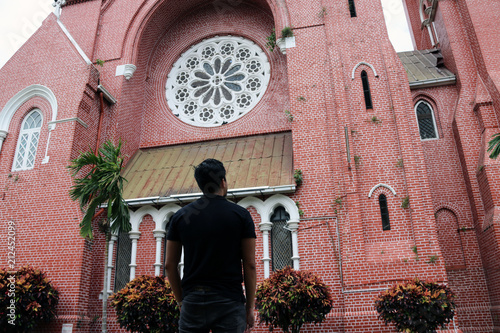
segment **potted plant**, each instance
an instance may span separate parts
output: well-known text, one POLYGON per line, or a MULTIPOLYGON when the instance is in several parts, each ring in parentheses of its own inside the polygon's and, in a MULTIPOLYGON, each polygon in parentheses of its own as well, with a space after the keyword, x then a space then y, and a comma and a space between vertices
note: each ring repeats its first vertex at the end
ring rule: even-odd
POLYGON ((286 333, 298 333, 303 324, 308 323, 320 324, 326 317, 333 305, 333 302, 329 288, 322 282, 320 278, 311 272, 294 270, 288 266, 283 269, 274 272, 272 276, 258 285, 256 293, 256 307, 258 311, 260 321, 269 325, 270 332, 277 327, 281 328, 286 333))
POLYGON ((295 39, 292 28, 287 26, 282 29, 281 33, 281 37, 276 41, 276 45, 280 48, 280 51, 284 54, 286 54, 286 49, 291 47, 295 47, 295 39))
POLYGON ((428 332, 436 332, 437 328, 442 328, 453 319, 455 311, 454 294, 448 286, 432 282, 427 282, 421 281, 417 278, 394 286, 386 291, 380 294, 375 301, 375 307, 378 313, 380 319, 384 321, 386 325, 390 323, 394 324, 396 329, 401 332, 413 333, 428 332))
POLYGON ((115 308, 117 315, 117 320, 121 327, 133 332, 148 333, 152 332, 159 333, 171 333, 178 332, 178 323, 180 311, 174 297, 173 292, 167 279, 163 276, 150 276, 144 275, 135 278, 131 281, 122 289, 111 296, 111 305, 115 308))

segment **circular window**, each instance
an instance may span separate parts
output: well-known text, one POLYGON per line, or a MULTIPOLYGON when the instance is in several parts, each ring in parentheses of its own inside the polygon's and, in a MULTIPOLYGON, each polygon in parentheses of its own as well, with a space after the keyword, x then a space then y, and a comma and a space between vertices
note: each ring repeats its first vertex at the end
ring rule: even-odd
POLYGON ((193 46, 175 62, 166 82, 166 96, 168 104, 174 114, 183 121, 192 125, 205 127, 216 126, 231 122, 241 117, 252 109, 262 97, 267 87, 270 76, 270 68, 268 60, 264 52, 253 42, 242 37, 225 36, 211 38, 193 46))

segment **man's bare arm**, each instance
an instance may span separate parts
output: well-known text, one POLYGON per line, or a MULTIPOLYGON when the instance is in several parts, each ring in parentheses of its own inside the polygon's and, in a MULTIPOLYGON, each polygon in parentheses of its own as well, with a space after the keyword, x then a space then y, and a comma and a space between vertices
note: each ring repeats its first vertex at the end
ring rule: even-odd
POLYGON ((256 241, 255 238, 243 238, 242 241, 242 254, 243 264, 244 280, 246 296, 246 307, 247 325, 247 329, 252 328, 254 325, 255 320, 254 315, 255 300, 256 282, 256 275, 255 252, 255 245, 256 241))
POLYGON ((168 278, 176 300, 181 305, 182 297, 181 280, 180 275, 178 269, 178 264, 179 264, 182 252, 182 246, 180 242, 167 240, 167 244, 165 266, 168 278))

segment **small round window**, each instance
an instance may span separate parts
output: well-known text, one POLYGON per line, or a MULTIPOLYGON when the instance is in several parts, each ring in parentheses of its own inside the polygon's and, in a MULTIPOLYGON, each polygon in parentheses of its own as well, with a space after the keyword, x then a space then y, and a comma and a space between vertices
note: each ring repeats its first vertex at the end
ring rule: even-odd
POLYGON ((168 104, 173 113, 183 121, 192 125, 205 127, 216 126, 231 122, 241 117, 251 110, 262 97, 267 87, 270 76, 270 68, 268 60, 264 52, 253 42, 242 37, 224 36, 211 38, 193 46, 177 60, 168 76, 166 87, 166 96, 168 104))

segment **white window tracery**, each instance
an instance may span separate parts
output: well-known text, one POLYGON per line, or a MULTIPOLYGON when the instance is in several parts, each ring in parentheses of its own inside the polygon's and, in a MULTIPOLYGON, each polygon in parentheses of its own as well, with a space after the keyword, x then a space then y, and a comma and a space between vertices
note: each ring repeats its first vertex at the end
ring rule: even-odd
POLYGON ((35 160, 42 122, 42 117, 41 112, 37 109, 35 109, 26 116, 22 123, 15 154, 13 167, 12 170, 17 171, 31 169, 34 167, 35 160))
POLYGON ((267 57, 260 47, 248 39, 232 36, 224 36, 207 39, 192 47, 177 60, 168 76, 166 87, 166 96, 168 104, 173 113, 182 121, 192 125, 203 127, 212 127, 235 121, 247 113, 259 102, 266 90, 270 77, 270 67, 267 57))

